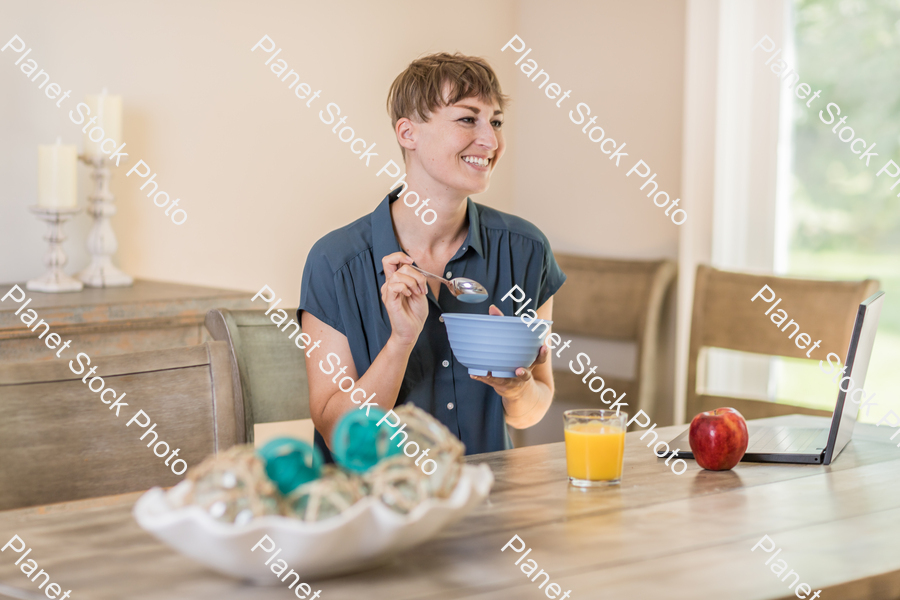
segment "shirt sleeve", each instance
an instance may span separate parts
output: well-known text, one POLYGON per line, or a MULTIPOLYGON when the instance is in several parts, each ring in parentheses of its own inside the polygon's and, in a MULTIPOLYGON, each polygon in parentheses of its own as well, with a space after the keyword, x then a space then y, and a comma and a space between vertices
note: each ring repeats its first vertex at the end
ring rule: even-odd
POLYGON ((566 276, 561 269, 558 264, 553 253, 548 240, 542 234, 543 240, 543 253, 541 277, 537 306, 541 306, 556 293, 566 280, 566 276))
POLYGON ((310 251, 303 271, 300 302, 297 315, 299 320, 302 312, 307 311, 321 321, 346 336, 347 334, 340 311, 335 282, 335 274, 322 247, 322 240, 319 240, 310 251))

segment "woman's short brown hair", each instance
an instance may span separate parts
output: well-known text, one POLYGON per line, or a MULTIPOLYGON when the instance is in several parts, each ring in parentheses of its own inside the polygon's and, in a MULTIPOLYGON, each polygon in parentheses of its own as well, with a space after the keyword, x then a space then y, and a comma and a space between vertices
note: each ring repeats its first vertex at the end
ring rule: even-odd
POLYGON ((394 81, 388 93, 387 107, 393 126, 403 117, 423 122, 427 121, 434 110, 470 97, 476 97, 486 102, 497 102, 501 111, 508 102, 508 97, 502 94, 498 78, 488 62, 484 58, 442 52, 415 59, 394 81), (449 94, 445 101, 443 93, 444 84, 449 84, 449 94))

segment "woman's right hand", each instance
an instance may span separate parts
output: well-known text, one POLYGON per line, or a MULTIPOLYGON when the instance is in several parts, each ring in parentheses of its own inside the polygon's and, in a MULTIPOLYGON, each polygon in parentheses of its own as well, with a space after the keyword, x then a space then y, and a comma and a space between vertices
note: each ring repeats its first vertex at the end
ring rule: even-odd
POLYGON ((396 252, 382 258, 386 281, 381 290, 382 300, 386 307, 392 327, 392 338, 405 347, 411 348, 416 342, 422 330, 429 311, 427 296, 428 287, 425 276, 410 267, 413 262, 412 258, 402 252, 396 252))

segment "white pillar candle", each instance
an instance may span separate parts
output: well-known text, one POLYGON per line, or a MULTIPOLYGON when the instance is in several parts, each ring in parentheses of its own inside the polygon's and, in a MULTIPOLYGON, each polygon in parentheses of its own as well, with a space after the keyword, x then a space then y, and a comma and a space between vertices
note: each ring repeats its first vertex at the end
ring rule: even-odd
POLYGON ((75 145, 63 145, 58 138, 57 143, 53 145, 39 145, 38 150, 39 157, 38 174, 38 206, 42 208, 74 208, 77 203, 77 180, 76 176, 77 154, 77 149, 75 145))
MULTIPOLYGON (((84 142, 84 152, 87 157, 98 158, 104 156, 100 149, 103 140, 110 138, 116 142, 116 146, 121 145, 122 105, 122 97, 115 95, 108 95, 105 88, 101 95, 87 95, 86 103, 90 109, 89 119, 96 116, 97 120, 86 128, 84 142)), ((111 144, 107 144, 108 150, 111 144)))

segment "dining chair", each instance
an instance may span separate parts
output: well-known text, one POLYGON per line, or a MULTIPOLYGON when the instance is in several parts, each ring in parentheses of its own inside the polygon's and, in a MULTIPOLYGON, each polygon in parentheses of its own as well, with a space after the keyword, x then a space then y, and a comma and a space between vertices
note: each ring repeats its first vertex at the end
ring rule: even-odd
MULTIPOLYGON (((239 415, 237 435, 242 442, 254 442, 254 425, 258 423, 272 423, 310 418, 308 382, 302 341, 297 342, 300 335, 299 323, 291 319, 279 328, 263 310, 241 310, 213 309, 207 313, 206 326, 213 339, 227 342, 231 361, 233 386, 235 391, 235 413, 239 415)), ((297 311, 285 311, 292 315, 297 311)))
POLYGON ((0 510, 82 499, 174 485, 183 479, 185 470, 200 463, 207 455, 232 447, 236 442, 233 392, 227 343, 209 342, 198 346, 94 357, 73 348, 59 360, 0 364, 0 510), (178 449, 177 459, 169 452, 178 449))
MULTIPOLYGON (((596 258, 555 253, 556 261, 567 277, 566 282, 554 296, 552 331, 565 340, 572 337, 633 343, 634 352, 634 377, 602 374, 606 386, 615 390, 618 395, 625 394, 629 414, 642 409, 648 414, 655 414, 658 344, 663 305, 676 273, 675 262, 670 260, 641 261, 596 258)), ((510 431, 515 446, 563 440, 561 415, 557 414, 565 408, 608 408, 582 381, 583 376, 574 374, 567 366, 568 360, 557 359, 559 369, 554 368, 555 395, 551 412, 531 430, 510 431)), ((598 356, 591 356, 593 366, 601 360, 598 356)))
POLYGON ((717 348, 761 355, 801 358, 810 361, 823 359, 828 352, 836 352, 844 362, 859 304, 879 289, 879 281, 872 279, 853 281, 829 281, 789 278, 724 271, 700 264, 697 269, 691 326, 687 384, 686 417, 689 421, 697 413, 725 406, 736 408, 747 420, 796 413, 831 417, 832 411, 820 410, 789 403, 709 394, 705 392, 706 371, 709 349, 717 348), (821 345, 814 356, 806 357, 813 351, 811 345, 801 349, 798 343, 799 331, 808 334, 813 343, 821 339, 821 345), (794 327, 785 319, 783 328, 771 319, 782 309, 800 328, 794 327), (767 291, 754 301, 750 300, 767 285, 781 301, 764 302, 763 298, 774 296, 767 291))

